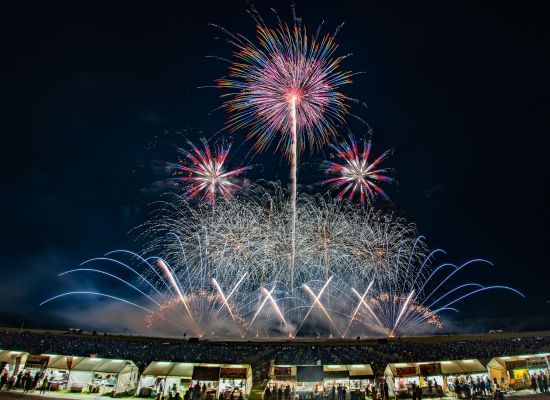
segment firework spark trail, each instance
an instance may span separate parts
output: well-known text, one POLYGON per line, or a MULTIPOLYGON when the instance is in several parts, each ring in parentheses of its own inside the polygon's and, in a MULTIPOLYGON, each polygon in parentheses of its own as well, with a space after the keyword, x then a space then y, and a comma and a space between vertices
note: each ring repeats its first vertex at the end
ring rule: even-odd
POLYGON ((189 316, 192 321, 194 319, 190 309, 186 301, 185 300, 180 287, 177 283, 171 270, 165 262, 165 261, 160 258, 157 260, 157 264, 161 268, 167 277, 173 287, 177 293, 189 316))
POLYGON ((352 288, 352 292, 360 299, 360 303, 364 305, 367 310, 368 310, 375 320, 380 326, 382 328, 384 328, 384 326, 372 309, 369 305, 364 299, 356 290, 355 288, 352 288))
POLYGON ((72 273, 79 272, 93 272, 105 275, 115 279, 119 281, 132 288, 153 302, 158 306, 161 305, 155 300, 147 294, 129 282, 113 274, 101 270, 89 268, 79 268, 65 271, 57 275, 62 276, 72 273))
POLYGON ((79 266, 83 266, 89 263, 97 261, 108 261, 124 267, 128 269, 145 282, 150 287, 160 296, 162 296, 162 295, 158 289, 141 274, 133 268, 122 262, 118 260, 112 258, 104 257, 99 257, 95 258, 89 259, 81 263, 79 266))
POLYGON ((148 260, 144 258, 140 255, 132 251, 127 250, 123 249, 117 249, 119 250, 114 250, 109 252, 105 254, 105 256, 109 256, 109 255, 118 253, 129 254, 137 258, 148 266, 156 275, 164 285, 171 293, 171 294, 175 294, 174 293, 171 288, 161 275, 158 272, 148 261, 148 260))
POLYGON ((71 291, 73 292, 68 292, 57 295, 47 299, 39 304, 41 306, 53 300, 63 297, 73 295, 91 295, 105 297, 112 299, 134 306, 147 312, 153 312, 148 309, 130 301, 114 296, 102 293, 90 291, 71 291))
MULTIPOLYGON (((317 304, 327 318, 338 332, 339 335, 341 335, 341 332, 334 322, 330 315, 327 311, 323 304, 321 303, 320 298, 321 294, 320 293, 317 297, 315 294, 309 287, 307 284, 304 284, 304 288, 310 296, 314 301, 313 306, 317 304)), ((330 280, 332 277, 328 279, 330 280)))
MULTIPOLYGON (((325 283, 322 287, 317 296, 313 295, 314 300, 305 316, 296 330, 293 336, 297 336, 296 335, 311 312, 312 310, 318 302, 319 299, 328 285, 329 285, 331 280, 332 280, 332 275, 325 283)), ((305 288, 309 289, 310 288, 306 286, 308 285, 304 285, 305 288)), ((311 290, 308 291, 311 293, 311 290)))
POLYGON ((296 212, 297 190, 297 166, 298 162, 297 145, 297 133, 296 110, 296 104, 297 98, 295 94, 291 98, 291 114, 292 134, 291 157, 291 172, 290 176, 291 184, 291 198, 292 220, 292 226, 291 239, 292 243, 291 278, 291 287, 294 287, 294 276, 296 244, 296 212))
POLYGON ((267 296, 275 309, 280 318, 286 327, 287 325, 287 323, 282 312, 274 299, 271 294, 272 292, 267 291, 267 289, 263 288, 262 287, 262 292, 267 296))
MULTIPOLYGON (((254 315, 244 334, 246 337, 246 334, 251 326, 252 326, 257 317, 260 313, 266 303, 268 299, 268 298, 267 294, 260 306, 254 315)), ((272 291, 266 292, 270 295, 272 294, 275 289, 275 287, 274 287, 270 290, 272 291)))
POLYGON ((237 322, 229 304, 223 292, 223 291, 218 283, 215 278, 212 278, 212 282, 216 288, 229 312, 230 315, 235 323, 240 332, 240 328, 237 322))
POLYGON ((408 296, 398 316, 390 334, 390 337, 393 337, 395 331, 398 326, 400 321, 412 298, 414 296, 415 290, 413 290, 408 296))
MULTIPOLYGON (((344 332, 343 337, 345 337, 352 323, 364 300, 372 286, 374 282, 374 280, 372 280, 369 284, 363 295, 359 297, 359 302, 352 315, 346 328, 344 332)), ((356 293, 355 289, 351 289, 356 293)))
MULTIPOLYGON (((245 273, 234 286, 228 295, 226 300, 225 301, 226 305, 227 303, 227 302, 232 296, 248 274, 246 273, 245 273)), ((217 313, 215 314, 218 315, 221 310, 223 307, 223 306, 219 308, 217 313)))

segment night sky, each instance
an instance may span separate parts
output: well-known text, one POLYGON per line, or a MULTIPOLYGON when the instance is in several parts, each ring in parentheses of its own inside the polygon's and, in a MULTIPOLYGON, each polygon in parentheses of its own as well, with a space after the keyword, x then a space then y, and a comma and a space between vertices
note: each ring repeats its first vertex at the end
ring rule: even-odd
MULTIPOLYGON (((141 249, 130 229, 146 220, 146 205, 170 189, 162 180, 160 161, 176 161, 175 145, 184 145, 183 131, 191 138, 207 137, 223 128, 227 115, 222 111, 210 112, 220 105, 217 89, 197 89, 225 73, 226 64, 204 57, 210 55, 229 57, 232 49, 208 23, 215 23, 252 37, 255 24, 245 12, 245 1, 166 2, 149 2, 147 6, 86 3, 67 5, 27 5, 3 10, 2 83, 2 195, 0 199, 1 241, 0 294, 0 323, 11 324, 27 321, 66 324, 62 319, 78 314, 73 299, 38 308, 39 301, 74 287, 75 283, 55 276, 87 259, 117 248, 141 249)), ((491 259, 495 267, 473 267, 461 279, 510 285, 525 293, 525 300, 507 293, 487 293, 461 304, 462 318, 541 317, 550 315, 548 252, 548 115, 550 82, 548 10, 533 4, 466 5, 455 2, 405 2, 401 5, 349 1, 297 1, 297 12, 312 31, 323 18, 327 32, 346 21, 338 36, 339 54, 355 53, 342 64, 344 69, 367 72, 342 91, 365 102, 369 108, 353 108, 374 130, 373 146, 376 154, 393 147, 396 153, 384 165, 395 168, 398 184, 387 187, 395 213, 415 222, 431 247, 443 247, 448 253, 446 260, 459 263, 475 256, 491 259)), ((288 181, 287 162, 269 152, 250 161, 258 165, 249 176, 288 181)), ((299 178, 304 190, 319 191, 320 176, 316 166, 324 154, 304 155, 299 178)), ((290 20, 289 2, 257 2, 257 9, 273 24, 269 8, 274 6, 285 20, 290 20)), ((233 161, 237 166, 249 149, 242 132, 235 136, 233 161)), ((349 127, 359 134, 367 128, 351 119, 349 127)), ((77 283, 83 287, 98 284, 91 276, 77 283)))

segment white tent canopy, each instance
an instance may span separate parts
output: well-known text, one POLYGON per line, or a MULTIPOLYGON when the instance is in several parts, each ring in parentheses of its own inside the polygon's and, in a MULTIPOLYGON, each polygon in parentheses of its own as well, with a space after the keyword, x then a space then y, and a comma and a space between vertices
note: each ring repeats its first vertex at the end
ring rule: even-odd
POLYGON ((92 386, 97 376, 111 375, 110 381, 104 386, 109 386, 109 391, 111 387, 115 394, 126 392, 135 389, 137 385, 139 372, 137 367, 133 361, 128 360, 73 356, 46 354, 41 355, 49 358, 47 370, 71 370, 67 387, 76 386, 92 386))
POLYGON ((137 391, 138 393, 143 389, 155 387, 155 390, 161 390, 166 394, 174 384, 179 388, 182 386, 183 382, 189 382, 193 379, 193 375, 196 367, 217 368, 218 370, 215 380, 217 384, 224 382, 231 381, 232 378, 224 378, 224 372, 244 370, 243 378, 236 378, 245 381, 245 393, 249 395, 252 387, 252 372, 250 364, 220 364, 200 363, 180 362, 154 361, 149 364, 142 374, 140 380, 137 391), (159 380, 162 380, 162 384, 159 384, 159 380))
POLYGON ((15 371, 16 367, 19 369, 24 365, 30 353, 20 351, 4 350, 0 350, 0 363, 3 364, 5 363, 5 367, 10 374, 16 373, 19 371, 15 371))
POLYGON ((389 363, 385 370, 385 375, 398 377, 431 375, 425 372, 428 370, 438 371, 432 375, 458 375, 465 374, 486 373, 487 371, 485 366, 477 359, 470 359, 466 360, 451 360, 431 362, 396 363, 389 363))

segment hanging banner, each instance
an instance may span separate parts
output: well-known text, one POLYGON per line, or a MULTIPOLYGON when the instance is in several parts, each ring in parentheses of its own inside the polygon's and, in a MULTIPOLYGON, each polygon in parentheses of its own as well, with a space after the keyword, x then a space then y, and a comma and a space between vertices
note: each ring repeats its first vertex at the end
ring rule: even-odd
POLYGON ((441 364, 439 363, 432 363, 428 364, 421 364, 419 365, 420 371, 420 375, 423 376, 430 376, 441 375, 441 364))
POLYGON ((547 362, 545 358, 546 357, 533 357, 527 359, 527 368, 532 369, 542 369, 547 368, 547 362))
POLYGON ((46 369, 48 365, 50 358, 49 356, 33 355, 29 355, 26 361, 25 368, 46 369))
POLYGON ((417 372, 416 367, 412 366, 413 367, 397 367, 395 368, 396 374, 396 376, 412 376, 417 375, 417 372))
POLYGON ((220 373, 220 367, 214 367, 194 366, 193 372, 192 379, 202 381, 219 381, 220 373))
POLYGON ((221 368, 220 377, 220 378, 233 379, 246 379, 247 372, 247 368, 221 368))
POLYGON ((292 374, 292 368, 290 367, 283 367, 275 366, 274 369, 274 375, 279 376, 291 376, 292 374))

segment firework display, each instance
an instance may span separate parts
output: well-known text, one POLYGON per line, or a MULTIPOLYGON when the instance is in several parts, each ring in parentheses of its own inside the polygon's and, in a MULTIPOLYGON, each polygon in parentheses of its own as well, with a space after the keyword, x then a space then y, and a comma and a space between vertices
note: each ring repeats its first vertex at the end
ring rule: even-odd
POLYGON ((172 165, 176 181, 186 188, 185 195, 188 198, 192 198, 200 194, 210 203, 214 203, 217 195, 225 199, 229 198, 235 189, 240 189, 239 185, 231 181, 231 178, 235 177, 251 167, 242 167, 231 170, 227 170, 225 163, 230 151, 230 145, 219 145, 212 151, 207 141, 202 138, 203 150, 200 149, 191 142, 188 143, 192 150, 181 149, 180 151, 183 157, 180 163, 172 165))
POLYGON ((353 73, 340 71, 340 62, 348 56, 334 56, 337 46, 333 35, 327 34, 321 35, 321 25, 314 35, 309 35, 306 28, 294 14, 293 24, 289 27, 277 15, 278 23, 277 28, 269 28, 259 13, 253 7, 250 12, 257 24, 257 44, 245 37, 220 28, 229 38, 229 42, 237 49, 234 53, 228 76, 217 80, 217 86, 228 91, 221 97, 225 99, 224 106, 231 115, 227 126, 232 130, 249 128, 248 138, 255 140, 254 146, 257 151, 264 151, 272 142, 276 142, 276 148, 283 150, 290 161, 291 213, 293 220, 291 227, 291 281, 295 278, 293 263, 296 256, 296 210, 298 153, 304 150, 307 141, 311 148, 320 147, 336 136, 335 124, 343 124, 349 107, 346 103, 354 100, 339 92, 340 87, 351 82, 353 73))
POLYGON ((217 80, 217 86, 225 90, 223 105, 231 115, 227 126, 232 130, 246 128, 256 150, 263 151, 273 143, 287 155, 291 165, 291 183, 289 191, 274 182, 259 181, 243 190, 234 179, 250 167, 227 168, 230 145, 218 145, 212 150, 205 139, 200 148, 189 142, 190 150, 181 150, 182 157, 179 163, 171 165, 174 179, 184 187, 182 191, 166 195, 152 205, 148 220, 133 231, 144 244, 142 251, 116 250, 59 274, 67 277, 85 273, 118 284, 125 292, 111 294, 96 290, 68 291, 46 299, 42 305, 67 296, 94 296, 120 302, 141 312, 149 329, 167 334, 190 332, 197 336, 250 338, 307 336, 325 334, 331 337, 394 336, 442 328, 441 313, 458 311, 455 304, 480 292, 500 289, 523 295, 511 287, 456 282, 462 269, 492 264, 484 259, 474 259, 459 265, 437 262, 444 250, 430 250, 414 225, 394 215, 375 211, 371 205, 380 197, 389 198, 379 184, 393 181, 390 171, 380 165, 391 154, 388 150, 370 161, 371 141, 357 141, 351 133, 347 139, 338 138, 336 125, 343 123, 352 99, 339 92, 341 86, 351 82, 352 72, 340 72, 340 63, 345 57, 334 55, 337 48, 333 35, 309 34, 298 18, 289 27, 280 20, 276 28, 269 28, 253 9, 251 13, 257 23, 257 44, 241 35, 234 34, 222 28, 236 48, 227 77, 217 80), (329 143, 336 157, 323 163, 328 178, 322 183, 337 191, 336 201, 329 196, 297 193, 298 154, 305 149, 307 142, 312 149, 329 143))
POLYGON ((323 184, 329 184, 339 191, 336 198, 339 199, 346 197, 351 201, 355 196, 359 197, 361 205, 365 207, 365 199, 370 202, 375 200, 378 195, 388 200, 388 195, 382 190, 378 184, 380 182, 390 182, 394 179, 388 175, 389 171, 379 167, 379 164, 391 154, 391 150, 387 150, 371 162, 369 162, 369 158, 371 150, 371 142, 363 141, 361 151, 354 136, 350 134, 348 140, 345 140, 338 144, 332 144, 331 147, 335 152, 337 158, 341 159, 341 163, 330 161, 325 161, 325 173, 338 176, 330 178, 324 181, 323 184))
MULTIPOLYGON (((468 265, 490 264, 483 259, 472 260, 460 266, 447 263, 436 266, 434 257, 443 250, 429 251, 422 237, 417 237, 415 227, 400 219, 347 203, 335 203, 318 196, 300 195, 297 203, 298 217, 295 267, 296 275, 295 286, 290 286, 288 267, 291 261, 289 194, 279 186, 271 184, 266 188, 255 186, 213 208, 206 204, 196 205, 177 195, 155 203, 149 219, 143 226, 136 228, 147 244, 142 255, 120 250, 83 263, 99 263, 106 267, 131 269, 139 273, 139 283, 126 282, 142 300, 124 300, 146 311, 147 324, 153 329, 175 333, 190 330, 198 336, 231 337, 292 337, 321 332, 338 337, 350 337, 358 334, 393 336, 429 326, 440 327, 439 313, 446 311, 456 311, 454 304, 480 291, 500 288, 516 292, 513 288, 476 284, 448 285, 449 278, 468 265)), ((79 268, 67 272, 104 273, 90 268, 79 268)))

